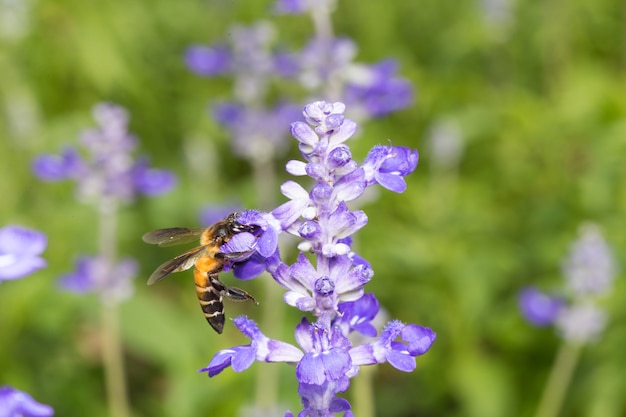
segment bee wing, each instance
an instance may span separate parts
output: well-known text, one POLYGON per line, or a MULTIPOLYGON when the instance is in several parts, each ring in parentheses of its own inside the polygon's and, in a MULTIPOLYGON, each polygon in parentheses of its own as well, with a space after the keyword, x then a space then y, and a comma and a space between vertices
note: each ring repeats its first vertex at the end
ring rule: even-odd
POLYGON ((175 258, 164 263, 157 268, 148 279, 147 284, 151 285, 172 273, 184 271, 192 267, 197 259, 203 254, 206 249, 205 245, 190 250, 180 255, 175 258))
POLYGON ((156 244, 162 247, 177 245, 199 240, 199 236, 207 229, 203 228, 190 228, 176 227, 174 228, 169 228, 154 230, 143 235, 142 240, 147 243, 152 244, 156 244))

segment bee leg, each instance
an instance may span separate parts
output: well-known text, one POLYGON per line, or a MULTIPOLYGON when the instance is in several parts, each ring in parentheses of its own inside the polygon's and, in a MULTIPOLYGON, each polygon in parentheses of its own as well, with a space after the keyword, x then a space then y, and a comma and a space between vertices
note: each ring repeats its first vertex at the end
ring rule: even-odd
POLYGON ((233 301, 238 301, 238 302, 250 300, 254 302, 257 305, 259 305, 258 301, 249 293, 239 288, 235 287, 229 287, 224 284, 215 277, 211 276, 209 277, 212 287, 221 295, 219 296, 225 297, 233 301))

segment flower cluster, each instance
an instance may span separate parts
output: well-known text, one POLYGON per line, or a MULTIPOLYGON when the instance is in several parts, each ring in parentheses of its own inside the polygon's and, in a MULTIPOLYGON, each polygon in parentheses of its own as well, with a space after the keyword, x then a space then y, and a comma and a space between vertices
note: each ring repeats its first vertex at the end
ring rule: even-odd
POLYGON ((150 168, 146 157, 134 158, 133 152, 137 146, 138 139, 128 131, 129 116, 125 108, 109 103, 100 103, 93 108, 93 115, 98 125, 97 128, 83 131, 79 138, 86 155, 82 156, 78 148, 67 146, 59 155, 45 154, 36 158, 33 163, 33 172, 44 181, 74 180, 77 185, 77 195, 80 200, 93 204, 99 213, 100 255, 92 257, 84 256, 77 261, 77 270, 60 278, 60 286, 68 291, 78 293, 94 292, 101 295, 103 301, 116 303, 132 295, 131 279, 135 276, 137 265, 133 259, 125 259, 118 263, 114 261, 115 245, 116 211, 120 203, 130 203, 140 194, 151 196, 162 194, 172 189, 176 181, 174 174, 168 171, 150 168))
MULTIPOLYGON (((261 232, 254 243, 256 252, 243 264, 234 266, 235 275, 246 280, 265 270, 269 271, 277 283, 285 289, 284 300, 286 304, 313 315, 314 323, 304 317, 296 327, 295 338, 300 347, 265 336, 253 321, 245 317, 235 318, 235 326, 252 340, 249 345, 235 347, 218 352, 203 372, 213 377, 230 366, 237 372, 247 369, 255 360, 269 362, 284 362, 295 364, 300 396, 304 407, 299 416, 331 416, 339 412, 351 415, 349 402, 335 395, 349 388, 349 379, 358 374, 360 366, 387 362, 406 373, 416 368, 415 357, 426 353, 435 339, 435 333, 428 328, 395 320, 388 322, 379 337, 372 323, 378 313, 379 305, 373 294, 365 294, 364 287, 375 275, 369 263, 351 250, 352 235, 366 225, 368 218, 362 210, 349 210, 347 203, 360 197, 368 186, 380 185, 392 191, 402 192, 407 188, 404 178, 416 168, 418 160, 417 150, 390 145, 374 147, 361 165, 354 161, 349 147, 345 143, 357 130, 356 123, 342 116, 346 106, 342 103, 315 102, 306 106, 303 113, 306 122, 296 122, 291 125, 291 133, 298 141, 304 161, 292 160, 287 165, 287 171, 293 175, 311 177, 315 182, 309 192, 293 180, 284 183, 280 190, 289 200, 269 213, 245 212, 238 220, 244 224, 256 224, 261 232), (301 238, 299 257, 291 266, 283 262, 277 249, 276 236, 280 233, 288 233, 301 238), (353 331, 374 338, 362 344, 351 341, 350 335, 353 331)), ((222 246, 223 251, 241 251, 241 248, 230 249, 222 246)))
POLYGON ((92 111, 99 128, 84 131, 80 138, 82 146, 88 153, 88 158, 82 157, 78 149, 68 146, 59 155, 43 154, 33 161, 33 170, 36 176, 45 181, 75 180, 78 188, 77 193, 79 198, 96 203, 100 203, 102 198, 111 198, 125 202, 132 201, 137 194, 158 195, 170 190, 175 185, 175 176, 168 171, 149 168, 147 159, 143 158, 136 159, 131 155, 137 145, 137 138, 127 131, 129 118, 126 109, 110 103, 100 103, 92 111))
POLYGON ((212 107, 212 113, 215 119, 232 133, 234 153, 243 158, 266 161, 271 159, 278 153, 285 149, 287 144, 287 136, 281 126, 287 127, 298 113, 298 107, 284 101, 268 108, 263 107, 270 81, 276 77, 289 77, 293 72, 294 64, 289 55, 273 50, 272 45, 275 35, 273 27, 266 21, 246 27, 238 25, 231 28, 229 37, 230 43, 213 46, 193 45, 186 50, 184 58, 187 67, 196 74, 205 77, 228 75, 233 78, 234 101, 215 102, 212 107))
POLYGON ((46 266, 46 261, 40 255, 44 251, 47 244, 47 239, 44 234, 35 230, 29 229, 20 226, 11 225, 0 228, 0 283, 4 280, 13 280, 23 277, 46 266))
POLYGON ((563 262, 562 269, 565 280, 564 290, 561 296, 546 294, 532 287, 524 289, 520 294, 520 306, 523 314, 529 322, 539 326, 555 325, 562 337, 566 340, 577 343, 583 343, 596 339, 602 332, 606 324, 606 312, 597 305, 597 298, 609 292, 616 272, 615 263, 608 245, 602 236, 597 226, 593 224, 583 224, 580 229, 580 237, 572 245, 570 252, 563 262))
POLYGON ((138 269, 138 264, 133 258, 126 258, 116 264, 111 265, 111 263, 103 257, 93 256, 81 256, 76 262, 76 267, 74 271, 64 275, 59 278, 59 283, 60 287, 67 291, 79 294, 94 292, 101 295, 103 301, 115 303, 129 298, 133 294, 132 279, 136 276, 138 269))
MULTIPOLYGON (((395 60, 388 59, 372 65, 355 62, 358 47, 352 40, 345 38, 326 39, 318 35, 305 45, 301 51, 289 52, 272 48, 276 30, 265 21, 248 27, 236 26, 229 31, 231 43, 212 46, 192 45, 186 50, 184 58, 187 67, 198 76, 209 77, 228 75, 234 79, 234 101, 215 103, 212 108, 214 118, 232 133, 234 151, 242 158, 267 161, 286 148, 287 143, 286 130, 279 127, 286 126, 298 117, 300 106, 292 105, 293 100, 281 96, 277 104, 267 106, 265 102, 270 83, 276 82, 295 81, 309 96, 323 94, 340 99, 349 105, 353 116, 359 120, 381 117, 404 108, 412 104, 414 93, 409 81, 396 75, 398 65, 395 60)), ((318 2, 310 4, 279 2, 276 8, 278 12, 298 13, 311 12, 316 8, 326 8, 318 2)))

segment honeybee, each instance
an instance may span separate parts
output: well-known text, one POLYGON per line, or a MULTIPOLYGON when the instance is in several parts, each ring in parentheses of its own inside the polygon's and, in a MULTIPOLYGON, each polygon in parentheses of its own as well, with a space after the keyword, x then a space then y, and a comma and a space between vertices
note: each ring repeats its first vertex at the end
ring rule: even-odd
POLYGON ((194 265, 194 278, 198 300, 207 321, 218 334, 222 333, 225 321, 224 306, 222 301, 224 297, 236 301, 243 301, 250 300, 259 305, 252 295, 239 288, 227 286, 220 281, 218 275, 223 269, 226 262, 236 260, 246 256, 247 252, 225 253, 220 251, 221 247, 238 233, 256 231, 256 226, 243 225, 237 221, 239 213, 232 213, 226 218, 207 228, 184 228, 180 227, 160 229, 147 233, 142 237, 144 242, 158 245, 163 247, 186 243, 199 239, 200 246, 192 249, 164 263, 157 268, 148 279, 147 284, 151 285, 161 280, 172 273, 188 270, 194 265))

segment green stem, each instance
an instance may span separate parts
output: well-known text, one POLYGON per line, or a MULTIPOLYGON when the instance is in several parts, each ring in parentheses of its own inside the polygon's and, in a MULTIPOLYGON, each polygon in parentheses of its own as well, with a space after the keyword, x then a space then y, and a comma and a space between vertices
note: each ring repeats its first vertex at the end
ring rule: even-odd
MULTIPOLYGON (((101 329, 103 341, 103 359, 105 384, 110 417, 130 417, 130 410, 127 392, 124 361, 119 326, 118 307, 117 300, 109 300, 105 288, 102 293, 101 306, 101 329)), ((100 223, 99 228, 99 256, 103 258, 108 266, 112 269, 116 261, 117 237, 117 202, 113 199, 103 198, 99 206, 100 223)), ((104 281, 111 277, 102 277, 104 281)))
MULTIPOLYGON (((333 41, 335 40, 331 16, 335 3, 331 1, 321 1, 319 7, 314 7, 311 12, 311 16, 315 32, 315 39, 323 45, 322 51, 330 56, 333 41)), ((324 80, 318 92, 327 101, 333 101, 341 99, 341 80, 332 74, 324 80)))
POLYGON ((565 342, 563 342, 558 352, 543 392, 535 417, 556 417, 559 413, 568 387, 570 383, 582 349, 582 345, 565 342))
MULTIPOLYGON (((284 311, 281 298, 282 290, 268 273, 261 276, 264 292, 263 301, 264 307, 261 312, 261 329, 273 329, 276 333, 280 334, 284 317, 284 311)), ((274 161, 270 159, 266 161, 251 160, 253 171, 258 204, 261 209, 268 210, 275 206, 276 174, 274 168, 274 161)), ((279 386, 279 368, 275 366, 268 366, 261 372, 256 372, 256 380, 255 405, 267 411, 273 410, 278 402, 279 386)))
POLYGON ((358 377, 353 379, 352 386, 352 403, 354 414, 355 416, 364 417, 375 417, 375 405, 374 400, 375 396, 373 379, 376 368, 369 366, 365 366, 360 369, 358 377))
POLYGON ((103 355, 105 379, 107 398, 110 417, 128 417, 130 415, 125 376, 123 355, 121 344, 119 327, 118 308, 117 304, 106 304, 102 303, 102 312, 103 355))

